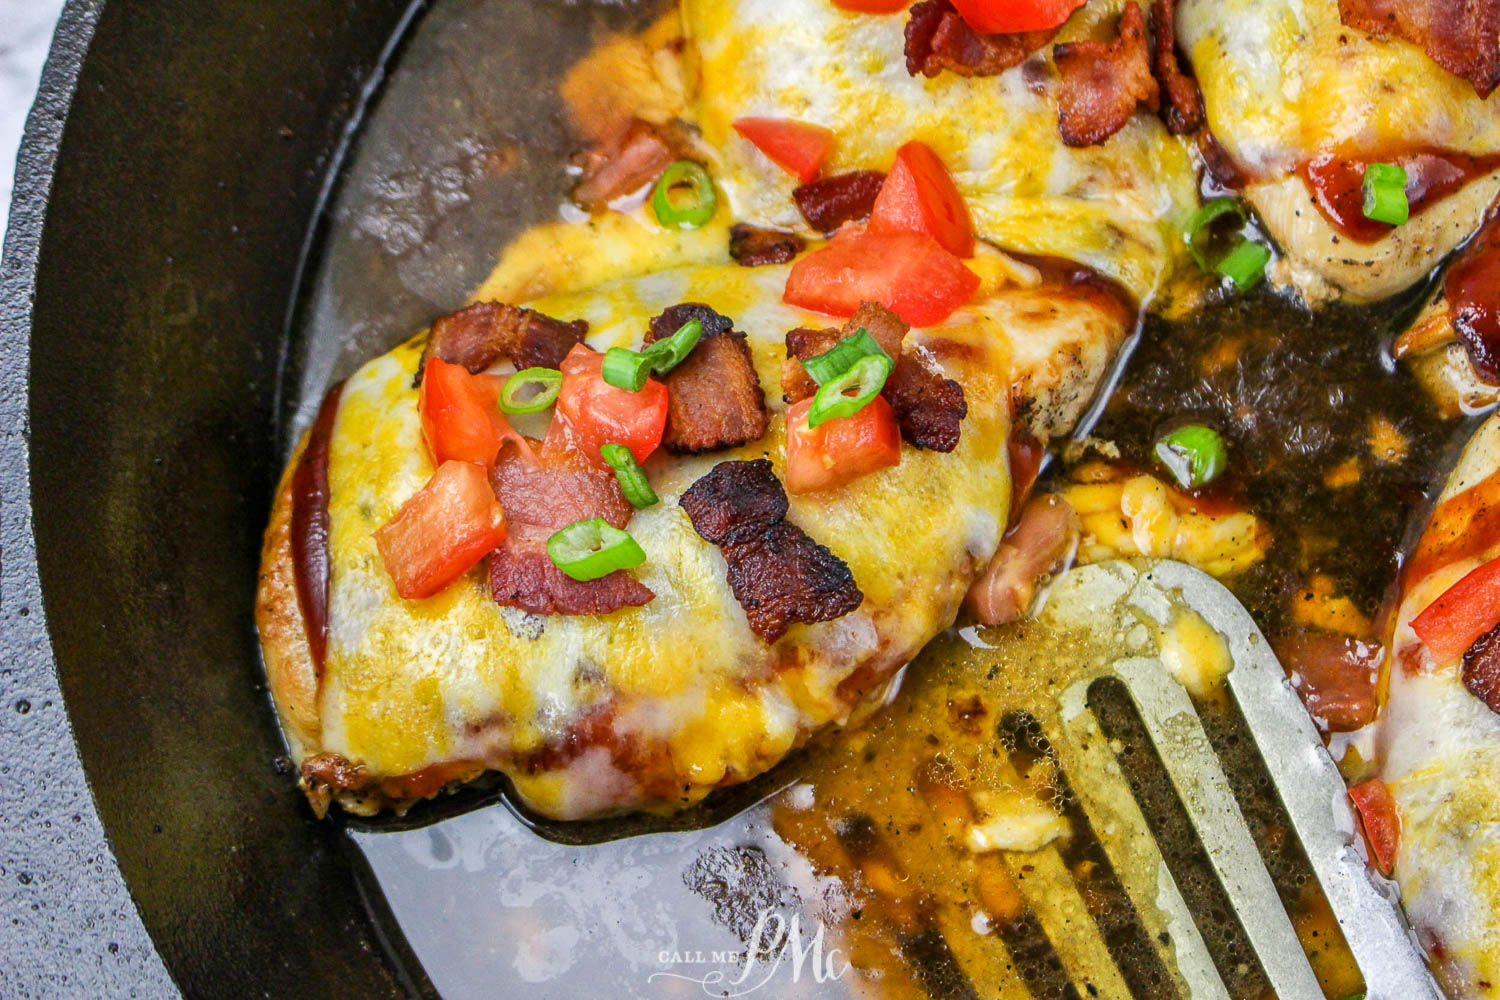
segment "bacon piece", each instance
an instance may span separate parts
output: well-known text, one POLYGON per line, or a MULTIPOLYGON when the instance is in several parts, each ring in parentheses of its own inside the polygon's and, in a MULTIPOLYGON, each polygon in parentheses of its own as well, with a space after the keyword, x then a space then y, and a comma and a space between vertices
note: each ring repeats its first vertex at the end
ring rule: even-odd
POLYGON ((1163 120, 1171 134, 1182 135, 1196 131, 1205 124, 1206 116, 1203 100, 1196 81, 1184 71, 1176 48, 1175 29, 1175 10, 1178 0, 1156 0, 1151 17, 1155 48, 1153 71, 1164 98, 1161 111, 1163 120))
POLYGON ((785 519, 789 509, 787 497, 768 460, 722 462, 683 493, 679 502, 701 537, 719 547, 727 563, 730 588, 746 614, 752 631, 771 643, 781 638, 792 624, 834 620, 853 611, 864 600, 846 564, 785 519))
POLYGON ((1062 78, 1059 123, 1064 143, 1075 148, 1101 144, 1120 130, 1143 102, 1154 111, 1159 107, 1159 87, 1151 71, 1151 56, 1145 33, 1145 21, 1139 4, 1132 0, 1121 14, 1117 39, 1108 43, 1090 40, 1056 45, 1053 58, 1062 78))
POLYGON ((1072 507, 1056 495, 1043 495, 1031 500, 1023 510, 1015 526, 1008 531, 985 572, 972 586, 967 596, 967 604, 977 619, 984 624, 1003 624, 1020 619, 1029 609, 1035 596, 1038 580, 1052 571, 1069 556, 1079 536, 1080 522, 1072 507))
POLYGON ((668 413, 663 439, 664 447, 676 454, 694 454, 736 447, 761 438, 768 426, 763 394, 744 334, 732 329, 733 321, 702 304, 682 304, 671 307, 651 320, 647 344, 670 337, 688 321, 698 320, 703 326, 702 337, 688 358, 662 378, 669 391, 668 413))
POLYGON ((798 328, 786 334, 787 358, 783 365, 782 379, 784 400, 793 404, 814 395, 818 387, 801 365, 801 360, 827 352, 840 340, 864 328, 896 362, 882 393, 894 410, 904 439, 915 447, 950 453, 958 444, 961 421, 968 415, 962 386, 931 369, 923 360, 901 348, 910 327, 891 311, 875 303, 863 303, 842 330, 798 328))
POLYGON ((1449 305, 1453 328, 1465 348, 1474 370, 1481 380, 1491 385, 1500 384, 1500 214, 1494 214, 1450 267, 1445 277, 1444 293, 1449 305))
POLYGON ((989 76, 998 74, 1023 62, 1029 55, 1045 46, 1058 33, 1056 28, 1015 34, 980 34, 970 27, 957 12, 949 0, 924 0, 912 7, 905 31, 905 55, 908 74, 935 77, 945 69, 963 76, 989 76))
POLYGON ((794 190, 793 197, 802 215, 814 229, 822 233, 832 232, 847 222, 869 217, 886 176, 878 171, 860 170, 820 179, 800 186, 794 190))
POLYGON ((1310 713, 1323 729, 1334 732, 1351 732, 1373 721, 1378 711, 1376 680, 1383 654, 1382 646, 1324 632, 1307 630, 1295 632, 1277 640, 1272 646, 1310 713))
POLYGON ((677 130, 636 119, 613 141, 589 151, 582 158, 582 177, 570 195, 577 204, 590 211, 602 210, 613 200, 632 193, 658 178, 670 164, 685 157, 690 147, 677 130))
POLYGON ((529 309, 493 302, 479 302, 434 321, 418 370, 418 383, 427 360, 433 356, 452 364, 459 364, 476 374, 503 360, 511 361, 518 369, 534 367, 557 368, 570 350, 584 339, 588 331, 587 321, 564 322, 529 309))
POLYGON ((796 234, 779 230, 756 227, 741 223, 733 226, 730 232, 730 256, 742 266, 754 267, 787 263, 794 259, 805 247, 805 242, 796 234))
POLYGON ((1500 625, 1477 639, 1465 653, 1462 660, 1462 679, 1466 689, 1487 706, 1493 712, 1500 713, 1500 625))
POLYGON ((599 518, 622 530, 634 513, 611 470, 597 468, 575 451, 538 452, 534 461, 511 443, 507 443, 491 473, 491 486, 505 511, 509 530, 506 541, 490 555, 490 587, 497 604, 516 607, 535 614, 600 615, 625 607, 645 605, 656 595, 623 569, 587 583, 571 579, 553 564, 546 550, 547 539, 556 531, 576 521, 599 518))
POLYGON ((1340 19, 1346 25, 1379 37, 1395 35, 1421 47, 1441 67, 1470 82, 1481 97, 1487 97, 1500 83, 1500 5, 1490 0, 1339 0, 1340 19))

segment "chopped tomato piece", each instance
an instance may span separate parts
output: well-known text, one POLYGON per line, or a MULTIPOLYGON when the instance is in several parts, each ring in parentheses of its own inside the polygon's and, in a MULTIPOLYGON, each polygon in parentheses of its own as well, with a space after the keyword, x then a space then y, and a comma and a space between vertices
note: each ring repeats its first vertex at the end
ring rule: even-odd
POLYGON ((908 324, 918 327, 936 325, 969 301, 980 285, 979 277, 929 236, 910 232, 873 233, 847 228, 826 246, 802 258, 792 268, 785 287, 784 302, 816 312, 847 318, 865 301, 874 301, 897 313, 908 324))
POLYGON ((523 438, 513 429, 497 405, 498 394, 505 380, 500 376, 472 375, 461 365, 447 363, 437 358, 429 358, 424 369, 420 403, 423 434, 436 465, 455 460, 487 466, 493 465, 503 442, 508 439, 517 441, 525 453, 530 451, 523 438))
POLYGON ((544 442, 544 450, 552 454, 566 448, 576 449, 601 466, 605 464, 600 452, 603 445, 613 442, 627 446, 638 462, 644 462, 656 449, 662 440, 668 409, 668 391, 660 381, 650 378, 639 393, 609 385, 602 377, 603 355, 580 344, 573 348, 562 363, 563 383, 557 399, 555 415, 544 442))
POLYGON ((771 160, 806 183, 814 178, 832 150, 835 142, 835 134, 825 127, 788 119, 748 117, 734 120, 732 127, 771 160))
POLYGON ((1473 570, 1452 586, 1411 621, 1412 628, 1441 664, 1463 653, 1480 637, 1500 623, 1500 559, 1495 559, 1473 570))
POLYGON ((1392 874, 1400 841, 1401 826, 1396 804, 1385 782, 1379 778, 1368 780, 1351 789, 1349 793, 1359 813, 1372 857, 1378 870, 1388 877, 1392 874))
POLYGON ((492 489, 487 471, 477 464, 457 460, 444 462, 426 485, 402 506, 394 518, 375 532, 376 546, 401 598, 410 600, 429 597, 463 574, 506 539, 506 524, 503 511, 492 489))
POLYGON ((968 207, 940 158, 922 142, 910 142, 901 147, 876 199, 869 223, 869 232, 911 231, 931 236, 948 251, 960 257, 973 257, 975 243, 968 207))
POLYGON ((905 9, 911 4, 912 0, 832 0, 835 6, 846 10, 864 13, 886 14, 899 12, 905 9))
POLYGON ((893 409, 883 397, 878 396, 850 417, 829 419, 815 428, 808 427, 808 415, 814 400, 810 398, 794 404, 787 412, 787 458, 786 489, 792 493, 808 493, 838 486, 880 469, 898 464, 900 459, 901 437, 893 409))
POLYGON ((976 31, 985 34, 1026 32, 1050 29, 1062 25, 1074 11, 1083 6, 1086 0, 951 0, 962 18, 976 31))

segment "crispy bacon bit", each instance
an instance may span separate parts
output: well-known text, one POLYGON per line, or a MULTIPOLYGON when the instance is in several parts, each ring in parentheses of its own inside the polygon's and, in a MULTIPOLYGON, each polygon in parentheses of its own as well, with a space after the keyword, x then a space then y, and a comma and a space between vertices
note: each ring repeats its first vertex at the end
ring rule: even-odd
POLYGON ((744 334, 732 329, 732 321, 702 304, 681 304, 669 308, 651 321, 647 344, 670 337, 687 322, 697 319, 703 326, 703 336, 688 358, 662 378, 669 391, 668 414, 662 443, 671 453, 694 454, 738 447, 760 438, 768 427, 763 394, 744 334))
POLYGON ((985 572, 972 586, 967 596, 967 604, 977 619, 984 624, 1003 624, 1020 619, 1031 606, 1040 579, 1057 568, 1073 551, 1081 529, 1077 515, 1066 501, 1056 495, 1041 495, 1027 503, 1015 525, 1007 533, 985 572))
POLYGON ((576 521, 600 518, 623 530, 633 511, 612 471, 595 467, 575 451, 540 452, 535 462, 508 442, 491 472, 491 484, 506 513, 509 532, 506 542, 490 555, 490 584, 493 597, 499 605, 517 607, 535 614, 598 615, 648 603, 656 595, 627 572, 621 570, 595 581, 575 581, 557 569, 546 552, 546 541, 554 532, 576 521))
POLYGON ((1173 135, 1189 134, 1201 128, 1207 119, 1201 93, 1195 80, 1184 71, 1176 48, 1175 29, 1175 8, 1178 0, 1156 0, 1152 13, 1152 24, 1155 47, 1153 70, 1164 97, 1161 117, 1173 135))
POLYGON ((1132 0, 1121 15, 1117 39, 1108 43, 1090 40, 1056 45, 1053 58, 1062 78, 1059 121, 1062 138, 1068 146, 1082 147, 1100 144, 1124 127, 1139 105, 1144 103, 1154 111, 1159 107, 1159 87, 1151 71, 1151 56, 1145 33, 1145 21, 1139 4, 1132 0))
POLYGON ((793 197, 802 215, 815 230, 824 233, 832 232, 848 222, 869 217, 886 176, 879 171, 861 170, 841 174, 813 181, 794 189, 793 197))
POLYGON ((1453 328, 1464 345, 1476 374, 1489 385, 1500 384, 1500 214, 1492 216, 1449 269, 1445 277, 1445 295, 1448 301, 1453 328))
POLYGON ((730 232, 730 256, 742 266, 755 267, 787 263, 794 259, 805 247, 804 241, 796 234, 779 230, 756 227, 741 223, 733 226, 730 232))
POLYGON ((1478 638, 1462 658, 1462 679, 1466 689, 1487 706, 1492 712, 1500 713, 1500 626, 1478 638))
POLYGON ((800 361, 825 353, 837 344, 841 336, 840 330, 832 328, 815 329, 800 327, 787 332, 785 340, 787 356, 782 368, 783 400, 790 405, 812 397, 817 392, 817 384, 806 371, 800 361))
POLYGON ((582 158, 582 178, 572 191, 572 199, 583 208, 593 212, 607 207, 609 202, 634 192, 655 180, 672 162, 686 157, 690 148, 684 137, 670 127, 656 125, 637 119, 613 141, 585 153, 582 158))
POLYGON ((958 444, 961 421, 968 415, 962 386, 928 367, 924 361, 901 348, 909 327, 896 314, 875 303, 863 303, 842 330, 798 328, 786 334, 787 358, 783 365, 782 379, 784 400, 792 404, 812 396, 818 387, 799 362, 830 350, 839 340, 864 328, 897 363, 882 393, 894 410, 904 439, 915 447, 950 453, 958 444))
POLYGON ((730 588, 747 615, 752 631, 772 643, 784 635, 792 623, 830 621, 852 612, 864 600, 846 564, 785 519, 789 509, 787 497, 768 460, 722 462, 682 494, 679 502, 701 537, 719 547, 727 563, 730 588))
POLYGON ((987 76, 996 75, 1021 63, 1032 53, 1042 48, 1056 35, 1057 29, 1052 29, 1014 34, 980 34, 970 27, 957 12, 949 0, 924 0, 911 8, 909 21, 905 29, 905 55, 908 74, 935 77, 945 69, 963 76, 987 76))
POLYGON ((1500 83, 1500 6, 1490 0, 1339 0, 1340 16, 1345 25, 1383 38, 1393 34, 1423 48, 1432 59, 1446 70, 1470 82, 1481 97, 1487 97, 1500 83))
POLYGON ((501 361, 508 360, 519 369, 534 367, 557 368, 570 350, 584 339, 588 331, 587 321, 563 322, 529 309, 493 302, 480 302, 434 321, 418 372, 418 381, 428 359, 435 357, 452 364, 459 364, 476 374, 501 361))
POLYGON ((1381 646, 1323 632, 1299 631, 1278 639, 1272 646, 1310 713, 1323 729, 1334 732, 1352 732, 1373 721, 1379 708, 1374 685, 1384 652, 1381 646))

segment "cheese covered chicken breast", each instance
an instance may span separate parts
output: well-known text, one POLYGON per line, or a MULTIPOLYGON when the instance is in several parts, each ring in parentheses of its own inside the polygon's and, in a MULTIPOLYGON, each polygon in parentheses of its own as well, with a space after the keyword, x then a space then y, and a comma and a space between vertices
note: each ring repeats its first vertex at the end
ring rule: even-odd
POLYGON ((1387 670, 1390 695, 1379 728, 1382 761, 1380 777, 1353 789, 1378 864, 1397 879, 1407 913, 1452 998, 1500 997, 1500 743, 1500 418, 1491 417, 1468 443, 1406 568, 1387 670))
POLYGON ((1008 455, 1015 413, 1025 432, 1044 434, 1071 426, 1129 327, 1131 312, 1104 283, 983 253, 964 267, 975 288, 966 302, 917 330, 875 303, 837 321, 783 303, 794 266, 705 265, 676 269, 519 305, 478 303, 359 370, 332 394, 283 481, 267 538, 258 616, 272 686, 313 804, 368 812, 407 804, 488 769, 505 772, 523 803, 547 817, 571 819, 642 807, 678 807, 766 770, 823 725, 842 722, 952 618, 1005 532, 1012 492, 1008 455))
MULTIPOLYGON (((1111 38, 1126 4, 1092 0, 1057 30, 1010 36, 978 36, 945 0, 930 0, 892 17, 849 12, 826 0, 684 0, 683 23, 698 68, 687 114, 715 155, 716 172, 739 219, 808 233, 826 231, 867 211, 900 146, 917 140, 944 162, 969 206, 976 235, 1012 251, 1071 259, 1119 282, 1144 302, 1158 292, 1182 251, 1181 230, 1197 204, 1197 185, 1190 149, 1151 114, 1134 114, 1138 99, 1128 95, 1121 115, 1109 123, 1087 121, 1069 145, 1058 125, 1064 86, 1053 58, 1054 46, 1111 38), (831 139, 818 180, 782 169, 764 152, 766 124, 791 121, 821 130, 831 139)), ((1144 66, 1146 40, 1138 42, 1144 66)))
POLYGON ((1394 3, 1360 0, 1179 0, 1177 33, 1202 89, 1209 127, 1218 144, 1211 159, 1222 182, 1241 189, 1285 253, 1285 270, 1277 276, 1314 302, 1337 297, 1370 302, 1411 287, 1475 231, 1500 187, 1500 105, 1488 98, 1500 56, 1499 25, 1486 4, 1394 3), (1405 172, 1393 181, 1388 169, 1382 183, 1403 195, 1394 215, 1366 216, 1364 182, 1372 164, 1405 172))

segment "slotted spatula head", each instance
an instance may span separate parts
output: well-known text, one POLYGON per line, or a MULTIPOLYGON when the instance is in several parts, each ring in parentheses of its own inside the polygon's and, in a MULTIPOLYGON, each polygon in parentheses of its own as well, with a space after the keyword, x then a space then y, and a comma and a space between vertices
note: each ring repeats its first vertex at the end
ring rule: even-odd
MULTIPOLYGON (((1097 842, 1180 993, 1194 997, 1244 996, 1243 981, 1257 972, 1279 1000, 1311 1000, 1325 996, 1288 907, 1288 853, 1321 890, 1372 1000, 1440 1000, 1441 995, 1400 912, 1391 884, 1371 874, 1341 776, 1267 643, 1246 611, 1220 583, 1180 562, 1106 563, 1074 569, 1057 579, 1034 626, 1012 634, 968 633, 976 666, 991 660, 985 695, 1019 744, 1056 761, 1072 839, 1097 842)), ((1055 900, 1069 889, 1043 881, 1027 893, 1032 910, 1081 996, 1100 994, 1100 982, 1118 982, 1130 997, 1155 994, 1134 960, 1100 937, 1099 921, 1071 920, 1055 900), (1081 968, 1109 956, 1118 968, 1119 979, 1081 968)))

